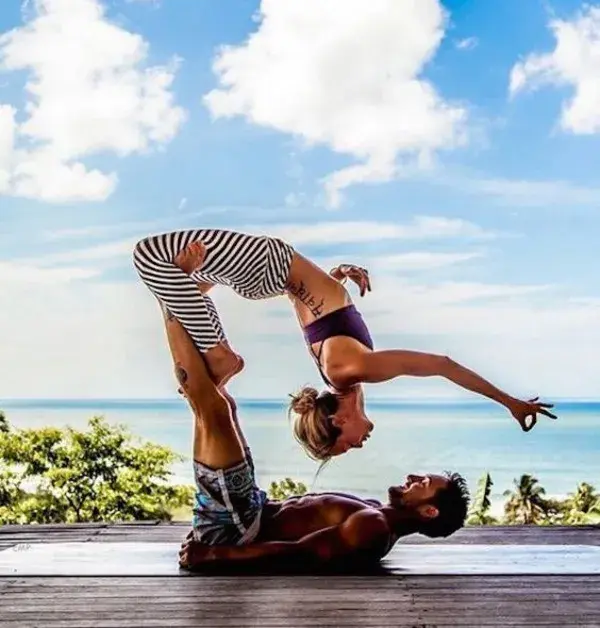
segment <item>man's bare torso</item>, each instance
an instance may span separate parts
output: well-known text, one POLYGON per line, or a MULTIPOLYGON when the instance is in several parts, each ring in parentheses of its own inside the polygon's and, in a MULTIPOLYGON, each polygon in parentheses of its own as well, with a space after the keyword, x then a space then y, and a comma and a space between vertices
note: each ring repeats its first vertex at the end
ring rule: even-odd
POLYGON ((364 500, 353 496, 340 493, 322 493, 320 494, 309 494, 297 497, 293 497, 281 502, 269 502, 265 505, 261 522, 261 529, 257 541, 296 541, 311 533, 344 523, 354 513, 364 510, 381 509, 381 504, 375 500, 364 500))

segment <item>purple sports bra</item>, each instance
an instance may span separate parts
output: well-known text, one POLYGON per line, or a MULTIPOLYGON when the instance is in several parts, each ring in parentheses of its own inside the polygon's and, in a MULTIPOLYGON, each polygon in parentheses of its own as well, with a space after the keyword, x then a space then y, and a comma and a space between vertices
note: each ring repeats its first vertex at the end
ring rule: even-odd
POLYGON ((362 316, 353 304, 334 311, 312 322, 304 328, 304 337, 315 358, 321 377, 328 386, 335 388, 327 378, 323 372, 321 364, 321 356, 325 340, 337 336, 344 336, 353 338, 370 349, 374 349, 374 344, 362 316), (318 355, 312 351, 312 344, 322 342, 318 355))

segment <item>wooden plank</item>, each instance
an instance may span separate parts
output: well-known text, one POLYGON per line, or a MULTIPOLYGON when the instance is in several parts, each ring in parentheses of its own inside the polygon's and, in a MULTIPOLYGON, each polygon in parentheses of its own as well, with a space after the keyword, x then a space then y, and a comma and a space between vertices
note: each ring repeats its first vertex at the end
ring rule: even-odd
POLYGON ((489 608, 482 614, 442 616, 424 616, 406 609, 401 609, 402 613, 387 615, 362 614, 355 611, 348 613, 337 613, 333 611, 321 617, 303 617, 297 613, 303 609, 292 609, 288 616, 269 618, 250 613, 242 619, 238 617, 222 618, 204 618, 193 612, 167 616, 150 616, 122 615, 93 611, 73 617, 51 617, 45 616, 14 618, 10 617, 3 618, 2 626, 6 628, 22 627, 27 628, 65 628, 75 627, 82 628, 124 628, 154 626, 162 628, 166 626, 226 628, 239 628, 246 626, 281 628, 312 626, 316 627, 361 626, 370 627, 409 626, 416 628, 426 627, 437 628, 442 624, 452 626, 520 626, 557 626, 598 627, 599 616, 569 615, 549 617, 539 617, 534 609, 514 615, 502 615, 489 608))
MULTIPOLYGON (((392 557, 386 559, 380 572, 390 575, 426 575, 545 574, 579 574, 600 575, 600 548, 595 546, 526 545, 508 546, 486 545, 405 545, 392 557)), ((161 575, 178 577, 190 575, 180 570, 177 562, 179 545, 171 543, 117 543, 105 542, 100 544, 82 543, 43 544, 24 544, 0 552, 0 576, 79 576, 90 575, 107 576, 128 575, 132 576, 161 575)))
POLYGON ((232 628, 250 626, 264 626, 268 628, 327 626, 384 626, 440 628, 444 626, 487 627, 498 626, 600 626, 600 578, 538 578, 483 577, 427 577, 394 579, 382 578, 331 578, 286 578, 204 579, 199 589, 197 579, 132 578, 42 579, 34 578, 11 581, 10 587, 24 587, 21 607, 18 599, 7 601, 5 594, 7 587, 1 589, 2 626, 8 628, 40 626, 45 628, 163 626, 232 628), (137 599, 119 599, 126 585, 129 594, 137 592, 137 599), (74 597, 78 590, 90 593, 81 600, 74 597), (51 593, 51 600, 38 598, 42 591, 51 593), (547 587, 553 588, 555 594, 548 600, 547 587), (468 586, 461 597, 455 589, 468 586), (106 596, 93 595, 102 590, 106 596), (575 598, 570 589, 578 591, 575 598), (581 590, 587 584, 589 591, 581 590))
POLYGON ((420 587, 413 582, 404 582, 395 587, 387 588, 372 580, 361 587, 354 587, 333 581, 328 588, 315 588, 298 583, 296 591, 287 586, 260 588, 253 580, 237 579, 227 587, 211 585, 198 587, 196 582, 187 587, 173 587, 171 581, 161 589, 157 586, 146 586, 142 583, 136 586, 117 586, 110 584, 100 587, 73 586, 69 587, 56 586, 51 588, 45 587, 38 588, 17 586, 0 588, 0 594, 5 605, 14 599, 33 598, 32 604, 41 604, 66 595, 72 600, 99 599, 123 599, 148 597, 158 601, 196 597, 209 597, 216 602, 227 600, 233 594, 239 601, 251 601, 267 599, 276 594, 285 594, 286 598, 302 600, 308 592, 315 603, 329 599, 333 593, 340 601, 353 600, 358 595, 367 594, 373 599, 383 602, 394 599, 408 592, 418 594, 421 599, 433 599, 438 596, 451 594, 453 600, 468 601, 474 597, 494 595, 497 599, 521 599, 526 602, 534 596, 539 599, 556 599, 568 594, 569 599, 600 600, 599 581, 593 581, 585 585, 574 586, 567 582, 548 586, 541 582, 537 586, 521 587, 516 583, 498 587, 485 586, 471 587, 452 580, 448 586, 435 588, 431 587, 420 587))
POLYGON ((349 590, 356 591, 375 588, 379 591, 394 590, 404 587, 435 591, 458 588, 471 591, 511 589, 561 591, 593 587, 600 591, 600 576, 476 576, 414 576, 377 578, 353 576, 339 577, 299 576, 275 577, 266 575, 230 578, 221 576, 200 578, 140 577, 64 577, 6 578, 0 579, 0 590, 33 590, 36 595, 46 591, 53 595, 55 591, 67 590, 71 596, 75 590, 89 590, 98 593, 102 590, 151 590, 153 595, 168 595, 173 591, 196 590, 237 590, 238 595, 261 593, 269 594, 278 590, 308 590, 315 596, 319 590, 349 590))
MULTIPOLYGON (((494 608, 508 613, 519 612, 524 608, 536 607, 541 614, 564 614, 588 612, 600 612, 600 599, 574 599, 566 595, 540 599, 509 597, 500 598, 490 595, 486 598, 454 599, 450 595, 445 599, 417 596, 407 592, 385 600, 372 597, 340 599, 332 593, 327 599, 315 600, 311 597, 309 606, 303 609, 303 616, 320 615, 329 611, 332 607, 341 612, 352 611, 358 608, 373 607, 376 613, 395 613, 398 608, 408 605, 412 608, 434 609, 438 612, 460 613, 465 610, 484 613, 489 610, 491 601, 494 608)), ((22 599, 21 603, 7 602, 3 597, 2 616, 6 617, 11 613, 47 614, 52 613, 80 613, 82 609, 98 608, 118 612, 130 612, 137 607, 140 613, 164 613, 169 614, 196 610, 206 616, 244 616, 249 606, 266 617, 279 616, 281 611, 274 599, 242 600, 234 596, 227 599, 212 600, 207 596, 188 597, 172 600, 165 598, 160 600, 142 595, 135 599, 108 598, 88 599, 57 599, 41 604, 32 599, 22 599)), ((285 607, 306 605, 306 598, 279 596, 279 602, 285 602, 285 607)))
MULTIPOLYGON (((585 544, 600 545, 600 526, 468 526, 446 539, 429 539, 416 534, 401 540, 401 544, 446 544, 477 543, 494 544, 585 544)), ((90 539, 101 536, 123 538, 140 535, 146 543, 154 539, 177 541, 186 534, 190 526, 186 522, 168 523, 146 522, 133 522, 120 524, 94 523, 86 524, 10 526, 0 526, 0 544, 6 539, 14 541, 20 534, 30 538, 51 540, 66 534, 78 533, 90 539)))

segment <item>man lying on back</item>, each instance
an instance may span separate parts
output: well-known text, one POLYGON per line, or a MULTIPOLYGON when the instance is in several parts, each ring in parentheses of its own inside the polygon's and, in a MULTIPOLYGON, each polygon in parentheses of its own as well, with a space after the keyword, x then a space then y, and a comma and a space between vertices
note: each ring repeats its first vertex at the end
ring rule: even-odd
POLYGON ((192 530, 183 543, 180 553, 180 565, 185 568, 259 563, 263 566, 308 563, 317 566, 333 562, 376 562, 388 553, 398 539, 417 532, 430 537, 446 537, 463 526, 466 518, 469 498, 465 481, 459 474, 433 475, 408 475, 404 483, 388 488, 389 499, 386 504, 345 494, 325 492, 289 498, 283 501, 271 501, 256 483, 252 456, 239 423, 235 401, 224 389, 216 389, 200 353, 178 320, 165 311, 167 335, 181 392, 187 400, 194 415, 194 473, 197 487, 192 530))

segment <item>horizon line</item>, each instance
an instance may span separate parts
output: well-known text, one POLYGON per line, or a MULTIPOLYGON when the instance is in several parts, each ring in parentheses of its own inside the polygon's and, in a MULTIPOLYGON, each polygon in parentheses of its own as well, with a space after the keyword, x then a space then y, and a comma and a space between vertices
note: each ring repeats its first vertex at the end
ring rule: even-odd
MULTIPOLYGON (((150 397, 26 397, 0 398, 0 406, 6 403, 49 402, 53 403, 62 402, 85 402, 89 403, 102 402, 159 403, 178 401, 185 402, 180 396, 154 398, 150 397)), ((433 404, 437 403, 448 404, 498 404, 492 400, 478 398, 442 397, 373 397, 369 399, 369 403, 420 403, 433 404)), ((551 400, 555 403, 600 403, 600 397, 556 397, 551 400)), ((268 403, 285 403, 285 399, 278 397, 244 397, 240 396, 235 399, 241 402, 268 403)))

